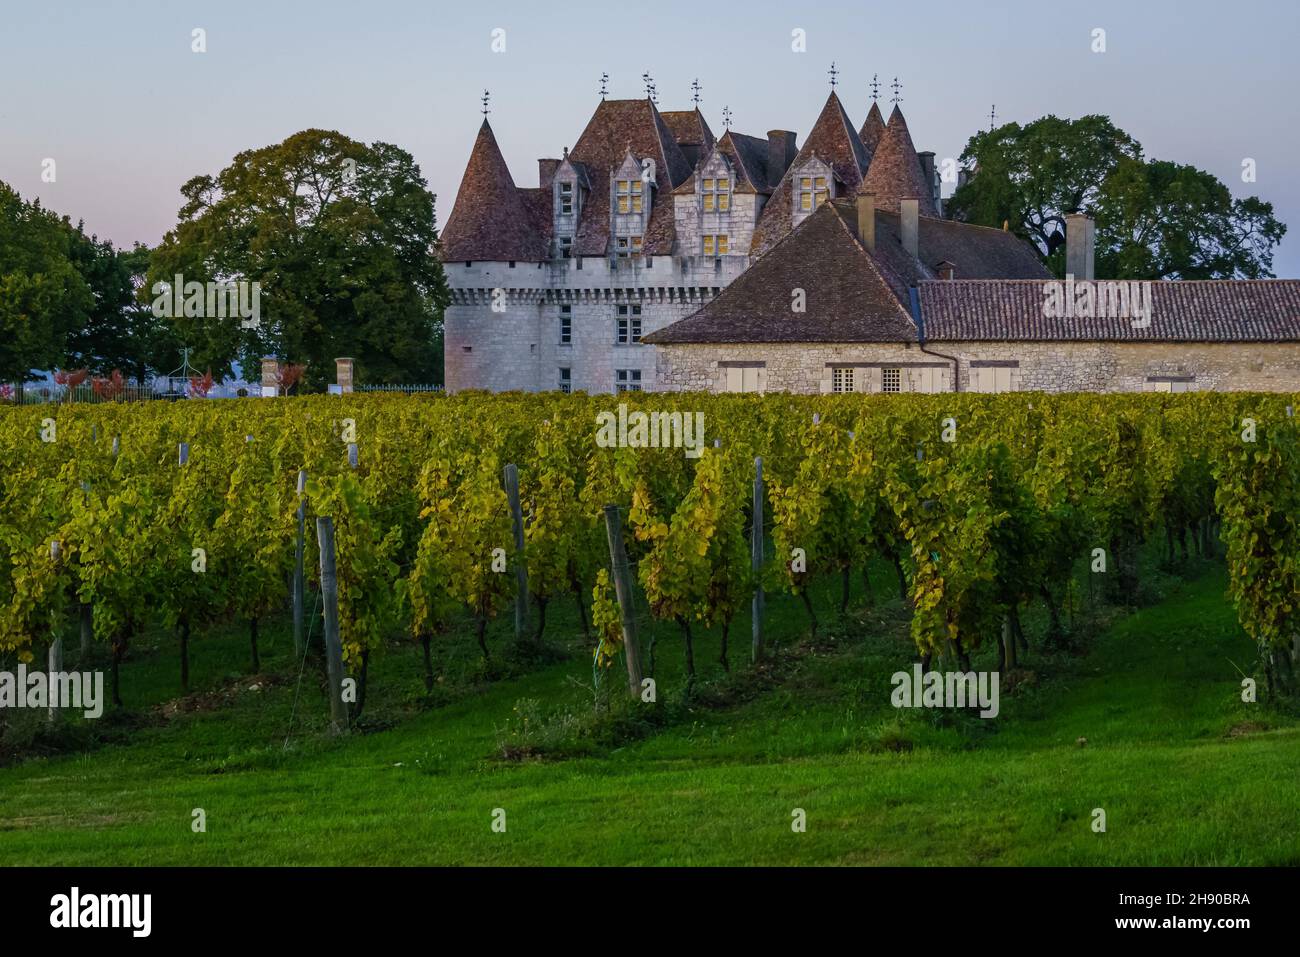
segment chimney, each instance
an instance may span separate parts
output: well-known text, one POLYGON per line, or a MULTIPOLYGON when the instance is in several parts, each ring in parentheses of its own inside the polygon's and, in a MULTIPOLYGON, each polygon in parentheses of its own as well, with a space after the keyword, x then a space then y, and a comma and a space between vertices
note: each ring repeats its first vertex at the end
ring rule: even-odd
POLYGON ((874 252, 876 243, 875 232, 875 193, 868 192, 857 194, 857 227, 859 237, 863 244, 869 251, 874 252))
POLYGON ((919 200, 915 198, 901 198, 900 203, 900 220, 901 242, 906 252, 913 258, 919 258, 919 200))
POLYGON ((1082 213, 1066 214, 1066 272, 1077 280, 1095 280, 1094 261, 1094 241, 1095 223, 1092 218, 1082 213))
POLYGON ((768 132, 768 156, 767 167, 769 185, 776 186, 780 181, 792 163, 798 153, 796 133, 782 130, 773 130, 768 132))
POLYGON ((935 200, 939 198, 938 191, 935 187, 935 152, 927 151, 918 154, 925 184, 931 199, 935 200))

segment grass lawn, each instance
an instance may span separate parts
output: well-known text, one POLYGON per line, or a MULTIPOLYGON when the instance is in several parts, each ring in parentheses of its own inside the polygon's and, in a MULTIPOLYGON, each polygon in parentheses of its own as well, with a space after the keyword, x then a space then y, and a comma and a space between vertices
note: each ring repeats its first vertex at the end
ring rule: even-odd
MULTIPOLYGON (((696 636, 700 679, 690 705, 683 702, 682 641, 675 628, 654 624, 662 725, 639 735, 585 739, 572 730, 593 723, 592 663, 570 602, 555 603, 548 615, 548 642, 568 656, 534 660, 512 653, 507 621, 493 624, 494 664, 483 666, 467 628, 447 638, 436 650, 439 684, 425 696, 418 647, 397 644, 372 662, 370 697, 359 730, 340 740, 324 734, 327 706, 310 663, 302 680, 282 621, 263 625, 263 678, 248 677, 246 633, 230 626, 192 642, 196 692, 178 706, 176 642, 161 632, 139 641, 121 675, 128 713, 96 723, 101 742, 90 750, 30 759, 0 769, 0 863, 33 865, 342 864, 1300 864, 1300 721, 1265 706, 1241 703, 1239 667, 1250 673, 1255 656, 1225 598, 1222 568, 1205 562, 1183 579, 1160 577, 1161 602, 1129 615, 1108 611, 1087 656, 1047 655, 1035 645, 1017 688, 1003 691, 999 718, 891 708, 889 676, 914 660, 898 598, 866 605, 859 581, 849 617, 836 615, 838 582, 826 582, 815 597, 823 628, 810 640, 802 607, 784 595, 769 600, 770 631, 780 644, 777 666, 760 681, 748 669, 748 616, 732 627, 732 677, 720 671, 716 633, 696 636), (533 743, 541 757, 505 759, 501 742, 533 743), (806 811, 807 833, 791 832, 794 808, 806 811), (1094 808, 1106 810, 1106 834, 1091 830, 1094 808), (190 828, 195 807, 206 812, 206 834, 190 828), (506 833, 491 830, 495 808, 506 810, 506 833), (529 734, 507 732, 528 715, 529 734)), ((872 571, 879 590, 893 575, 883 567, 872 571)), ((981 651, 975 667, 993 668, 992 653, 981 651)))

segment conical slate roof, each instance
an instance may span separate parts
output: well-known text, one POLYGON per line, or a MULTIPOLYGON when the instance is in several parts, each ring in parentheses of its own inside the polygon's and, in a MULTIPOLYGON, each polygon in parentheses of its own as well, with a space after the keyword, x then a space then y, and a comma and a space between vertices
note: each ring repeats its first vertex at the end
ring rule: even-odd
POLYGON ((753 234, 752 253, 760 256, 790 231, 793 220, 793 182, 797 171, 810 156, 816 156, 831 167, 848 192, 856 190, 871 159, 836 94, 832 91, 804 144, 765 206, 753 234))
POLYGON ((922 216, 938 217, 939 213, 934 203, 932 184, 927 183, 905 119, 896 105, 877 147, 859 191, 861 193, 874 192, 876 209, 899 213, 900 200, 906 198, 919 198, 919 211, 922 216))
POLYGON ((860 138, 869 156, 873 157, 880 141, 886 132, 886 126, 877 102, 873 101, 866 119, 859 133, 860 138))
POLYGON ((442 257, 444 261, 540 261, 547 258, 546 243, 525 198, 515 184, 489 124, 485 118, 476 139, 451 214, 442 233, 442 257))

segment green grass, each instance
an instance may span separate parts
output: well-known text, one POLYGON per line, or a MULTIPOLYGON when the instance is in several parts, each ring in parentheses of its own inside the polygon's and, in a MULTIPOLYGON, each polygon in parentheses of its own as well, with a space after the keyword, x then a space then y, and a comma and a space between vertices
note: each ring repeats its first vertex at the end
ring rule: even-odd
MULTIPOLYGON (((223 628, 193 643, 195 684, 209 693, 200 711, 164 715, 158 706, 176 696, 178 666, 173 640, 160 632, 140 642, 122 672, 123 693, 135 719, 106 719, 91 750, 23 761, 0 770, 0 862, 11 864, 1164 864, 1300 864, 1300 722, 1263 706, 1242 704, 1237 664, 1249 674, 1255 656, 1225 599, 1222 570, 1204 564, 1185 581, 1159 576, 1160 603, 1129 615, 1108 613, 1087 657, 1028 655, 1029 680, 1003 698, 998 720, 891 708, 889 676, 912 662, 904 612, 895 597, 837 619, 834 582, 816 594, 823 632, 810 642, 802 608, 784 596, 770 600, 771 630, 782 646, 782 663, 766 682, 747 678, 748 617, 732 628, 732 678, 716 664, 718 635, 698 635, 699 686, 691 704, 682 700, 682 642, 675 629, 655 624, 662 725, 613 741, 578 737, 572 728, 593 727, 592 665, 569 601, 552 605, 548 629, 564 660, 531 660, 508 653, 507 622, 492 627, 493 665, 479 663, 467 629, 438 646, 439 685, 426 699, 418 649, 396 645, 372 663, 370 701, 360 730, 341 740, 324 735, 326 706, 314 671, 301 680, 282 621, 264 626, 264 667, 274 682, 249 678, 243 629, 223 628), (558 753, 522 761, 501 758, 517 704, 531 701, 558 753), (207 833, 191 832, 191 810, 206 811, 207 833), (1092 811, 1105 808, 1108 832, 1091 831, 1092 811), (807 812, 807 833, 790 830, 795 807, 807 812), (506 810, 507 833, 490 829, 494 808, 506 810)), ((878 590, 893 577, 884 567, 872 571, 878 590)), ((975 667, 992 667, 990 653, 980 652, 975 667)))

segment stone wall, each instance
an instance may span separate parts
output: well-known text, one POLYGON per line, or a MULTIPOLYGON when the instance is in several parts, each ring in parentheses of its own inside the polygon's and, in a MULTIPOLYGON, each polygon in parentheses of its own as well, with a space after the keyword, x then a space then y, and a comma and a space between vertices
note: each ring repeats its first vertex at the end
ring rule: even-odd
POLYGON ((560 367, 570 368, 572 391, 612 392, 616 369, 640 369, 643 390, 655 389, 654 346, 616 344, 618 305, 640 305, 643 336, 694 313, 738 276, 749 262, 746 255, 716 258, 657 256, 610 260, 602 258, 563 259, 545 263, 448 262, 444 264, 453 298, 445 313, 445 382, 449 392, 471 389, 539 391, 559 388, 560 367), (572 313, 572 343, 560 344, 560 307, 568 305, 572 313))
POLYGON ((1014 370, 1010 379, 1019 390, 1125 392, 1167 388, 1169 382, 1191 391, 1300 391, 1300 343, 1185 344, 1180 343, 932 343, 927 354, 914 344, 785 344, 665 345, 656 348, 656 389, 721 391, 726 388, 728 363, 765 363, 765 390, 807 393, 831 391, 828 364, 856 365, 865 372, 855 377, 855 389, 874 391, 880 381, 873 371, 890 365, 914 373, 902 375, 902 390, 918 385, 925 391, 951 388, 951 361, 932 353, 958 358, 960 390, 970 391, 972 364, 989 363, 1014 370), (919 372, 946 363, 948 374, 921 376, 919 372))

